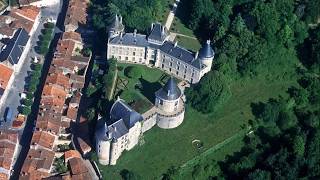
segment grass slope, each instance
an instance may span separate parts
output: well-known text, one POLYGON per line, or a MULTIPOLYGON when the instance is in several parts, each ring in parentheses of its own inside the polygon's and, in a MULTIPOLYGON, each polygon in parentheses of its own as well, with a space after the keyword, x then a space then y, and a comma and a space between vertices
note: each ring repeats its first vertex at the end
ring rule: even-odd
MULTIPOLYGON (((279 96, 284 94, 288 87, 295 84, 295 80, 289 81, 279 81, 268 82, 261 80, 248 80, 234 84, 231 88, 233 95, 221 110, 215 114, 209 115, 204 115, 197 112, 188 106, 184 122, 180 127, 173 130, 165 130, 155 127, 149 131, 144 136, 145 144, 142 146, 138 146, 129 152, 124 152, 118 161, 116 166, 100 166, 103 176, 113 179, 121 179, 119 172, 123 169, 128 169, 140 175, 145 179, 156 179, 171 166, 180 166, 205 151, 237 133, 241 130, 243 126, 247 124, 247 120, 253 118, 250 106, 252 102, 265 101, 270 98, 279 96), (194 139, 198 139, 202 141, 204 145, 202 152, 198 152, 191 143, 194 139)), ((229 149, 228 145, 218 151, 216 156, 212 156, 220 160, 226 155, 238 150, 242 145, 242 143, 231 142, 232 149, 229 149)))

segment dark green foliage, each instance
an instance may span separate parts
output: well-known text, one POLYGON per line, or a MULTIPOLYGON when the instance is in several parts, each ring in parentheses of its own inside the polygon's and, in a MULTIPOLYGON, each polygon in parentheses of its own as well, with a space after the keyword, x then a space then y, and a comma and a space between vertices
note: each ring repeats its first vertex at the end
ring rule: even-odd
POLYGON ((65 156, 61 156, 60 158, 56 158, 54 162, 54 166, 56 171, 59 173, 63 173, 67 172, 68 169, 66 165, 65 164, 64 159, 63 157, 65 156))
POLYGON ((27 106, 31 107, 33 103, 33 100, 31 99, 27 99, 27 98, 23 100, 23 104, 26 106, 27 106))
POLYGON ((31 107, 29 106, 22 106, 20 112, 22 114, 27 116, 28 115, 31 113, 31 107))
POLYGON ((108 60, 109 64, 108 64, 109 66, 108 73, 102 77, 102 85, 103 83, 102 90, 103 94, 104 92, 104 97, 109 98, 107 99, 111 98, 112 93, 113 83, 115 82, 115 78, 117 78, 116 74, 117 69, 116 60, 112 59, 108 60))
POLYGON ((99 0, 92 0, 92 5, 90 9, 93 13, 93 23, 96 29, 103 29, 110 25, 112 21, 115 14, 120 14, 123 16, 125 25, 130 29, 137 29, 141 31, 147 31, 150 27, 151 23, 156 19, 159 14, 167 8, 164 5, 163 0, 147 0, 149 1, 141 0, 105 0, 107 1, 99 0))
POLYGON ((125 169, 121 170, 120 174, 123 180, 139 180, 140 178, 140 177, 131 171, 127 170, 128 169, 125 169))
POLYGON ((187 88, 185 93, 189 102, 191 106, 200 111, 204 113, 209 113, 214 111, 224 103, 231 96, 229 88, 222 74, 216 71, 211 71, 204 77, 200 80, 200 82, 192 86, 192 87, 188 89, 187 88))

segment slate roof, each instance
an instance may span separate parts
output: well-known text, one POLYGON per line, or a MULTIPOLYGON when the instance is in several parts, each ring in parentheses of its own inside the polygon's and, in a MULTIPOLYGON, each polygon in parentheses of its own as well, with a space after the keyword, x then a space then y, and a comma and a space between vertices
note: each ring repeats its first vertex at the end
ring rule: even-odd
POLYGON ((168 33, 165 27, 163 26, 159 23, 156 23, 151 26, 153 26, 150 34, 148 37, 149 40, 153 40, 157 41, 162 42, 165 40, 168 35, 168 33))
POLYGON ((115 32, 119 31, 123 31, 124 29, 124 25, 122 23, 122 17, 117 15, 118 14, 116 14, 112 23, 110 26, 110 30, 113 31, 117 31, 115 32))
POLYGON ((193 53, 177 45, 176 45, 172 42, 166 41, 160 48, 160 50, 164 53, 180 60, 186 63, 190 64, 195 67, 199 69, 200 69, 200 64, 199 60, 195 59, 193 53))
POLYGON ((149 44, 146 38, 146 35, 130 33, 125 33, 124 35, 115 37, 116 38, 111 39, 109 43, 114 44, 120 44, 130 46, 134 46, 147 47, 149 44))
POLYGON ((142 120, 142 116, 134 110, 130 108, 127 104, 125 104, 124 100, 120 99, 118 99, 113 105, 110 111, 110 116, 111 120, 118 120, 123 119, 125 124, 127 127, 129 129, 134 126, 135 123, 142 120))
POLYGON ((24 48, 26 45, 29 39, 29 37, 28 32, 21 28, 19 28, 15 33, 13 37, 7 46, 0 54, 0 60, 1 62, 7 60, 13 65, 16 64, 18 64, 21 54, 22 55, 24 48))
POLYGON ((214 57, 214 53, 215 54, 210 44, 210 40, 208 40, 202 47, 199 51, 199 57, 202 58, 210 58, 214 57))
POLYGON ((155 96, 165 100, 175 100, 181 97, 181 91, 177 85, 174 79, 171 77, 164 86, 164 87, 157 91, 155 96))
POLYGON ((111 139, 110 138, 115 140, 119 138, 128 133, 129 129, 133 127, 137 122, 142 121, 143 117, 138 113, 129 107, 122 99, 118 99, 113 105, 111 108, 110 113, 110 117, 112 124, 108 125, 103 121, 100 122, 100 125, 97 126, 97 133, 101 135, 103 137, 107 139, 111 139), (112 137, 108 137, 108 135, 110 136, 112 137), (101 123, 104 122, 104 124, 101 123))

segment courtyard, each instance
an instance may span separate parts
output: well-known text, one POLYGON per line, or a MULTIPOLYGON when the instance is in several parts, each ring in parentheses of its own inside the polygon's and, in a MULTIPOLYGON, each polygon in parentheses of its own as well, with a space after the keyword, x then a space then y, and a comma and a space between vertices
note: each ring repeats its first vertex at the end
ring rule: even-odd
MULTIPOLYGON (((143 175, 142 179, 157 179, 171 166, 188 168, 188 163, 212 148, 217 150, 210 152, 210 156, 217 160, 223 160, 225 156, 239 150, 242 146, 241 137, 236 135, 241 133, 248 128, 248 120, 253 118, 251 111, 251 102, 265 101, 272 97, 276 97, 281 94, 284 94, 286 89, 294 83, 294 81, 284 81, 268 82, 265 80, 249 80, 241 82, 235 83, 231 88, 233 95, 223 108, 216 113, 203 115, 187 105, 184 123, 177 128, 169 130, 165 130, 155 127, 144 134, 143 140, 144 144, 137 146, 129 152, 124 152, 118 160, 117 165, 113 166, 104 166, 98 165, 103 177, 108 177, 112 179, 121 179, 120 173, 122 169, 127 169, 138 175, 143 175), (201 142, 201 146, 194 147, 194 140, 201 142), (220 148, 214 148, 220 144, 225 144, 220 148), (223 143, 231 137, 232 141, 223 143)), ((118 76, 126 81, 126 88, 120 93, 120 97, 126 100, 130 104, 134 106, 134 102, 140 104, 145 104, 153 102, 153 94, 157 89, 161 88, 163 73, 162 71, 139 65, 117 64, 121 67, 118 76), (143 73, 131 78, 127 77, 126 68, 130 66, 142 67, 143 73), (142 85, 142 91, 135 87, 142 85)), ((140 113, 149 108, 148 105, 139 110, 140 113)))

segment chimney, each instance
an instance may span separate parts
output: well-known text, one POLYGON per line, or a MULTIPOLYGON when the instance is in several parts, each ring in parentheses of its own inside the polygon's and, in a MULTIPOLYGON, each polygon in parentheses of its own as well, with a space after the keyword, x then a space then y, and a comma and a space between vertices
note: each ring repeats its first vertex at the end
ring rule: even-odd
POLYGON ((165 32, 165 28, 166 27, 162 26, 162 34, 166 33, 165 32))
POLYGON ((136 37, 137 31, 137 29, 134 29, 134 31, 133 36, 136 37))
POLYGON ((154 23, 152 23, 151 26, 151 32, 154 27, 154 23))
POLYGON ((120 31, 120 39, 122 39, 123 35, 122 31, 121 33, 120 31))
POLYGON ((209 39, 205 42, 209 45, 210 45, 211 41, 209 39))
POLYGON ((176 47, 178 43, 178 42, 177 40, 174 44, 174 47, 176 47))
POLYGON ((119 19, 120 17, 120 22, 122 25, 122 16, 120 14, 119 19))
POLYGON ((197 51, 195 55, 195 59, 197 59, 199 54, 199 51, 197 51))

